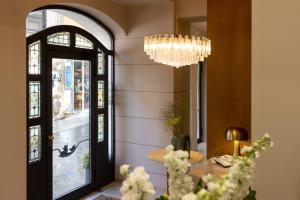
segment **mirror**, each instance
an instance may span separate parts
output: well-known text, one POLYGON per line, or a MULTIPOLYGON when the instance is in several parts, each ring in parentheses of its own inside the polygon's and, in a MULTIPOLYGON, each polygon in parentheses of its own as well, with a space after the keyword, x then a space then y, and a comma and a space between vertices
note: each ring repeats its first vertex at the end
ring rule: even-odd
MULTIPOLYGON (((174 83, 175 89, 178 93, 175 95, 174 100, 175 104, 181 105, 183 104, 188 111, 186 115, 187 119, 186 129, 190 137, 191 149, 201 151, 205 156, 206 154, 206 111, 206 100, 205 96, 206 90, 206 62, 201 62, 201 63, 194 65, 183 67, 174 71, 174 83)), ((191 35, 198 37, 203 37, 207 35, 207 17, 197 17, 195 18, 184 18, 180 19, 180 33, 184 35, 186 34, 191 35)))

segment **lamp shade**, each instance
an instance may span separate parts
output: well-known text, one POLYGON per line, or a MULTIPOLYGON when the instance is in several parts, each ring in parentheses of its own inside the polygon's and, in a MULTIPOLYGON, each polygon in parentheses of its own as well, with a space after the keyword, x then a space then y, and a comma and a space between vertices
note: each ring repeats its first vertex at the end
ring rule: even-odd
POLYGON ((248 139, 248 134, 246 130, 242 128, 231 127, 227 129, 226 130, 225 135, 225 139, 231 141, 247 141, 248 139))

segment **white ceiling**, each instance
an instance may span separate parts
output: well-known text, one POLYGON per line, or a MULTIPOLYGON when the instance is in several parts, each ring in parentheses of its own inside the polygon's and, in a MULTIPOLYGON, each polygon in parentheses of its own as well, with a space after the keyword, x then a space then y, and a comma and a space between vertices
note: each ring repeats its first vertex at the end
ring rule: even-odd
POLYGON ((110 1, 120 4, 128 6, 137 6, 148 5, 153 4, 160 3, 168 1, 171 1, 169 0, 110 0, 110 1))

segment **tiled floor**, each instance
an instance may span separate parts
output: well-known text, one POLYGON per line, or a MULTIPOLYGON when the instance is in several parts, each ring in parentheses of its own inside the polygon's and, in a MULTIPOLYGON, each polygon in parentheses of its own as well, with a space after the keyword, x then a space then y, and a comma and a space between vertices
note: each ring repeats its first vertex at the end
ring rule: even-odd
MULTIPOLYGON (((121 181, 117 181, 113 183, 112 183, 104 188, 102 192, 95 192, 91 194, 86 197, 85 197, 81 200, 97 200, 97 197, 101 196, 99 195, 104 195, 110 197, 121 199, 121 195, 120 191, 121 183, 122 185, 121 181)), ((166 190, 165 188, 155 187, 156 194, 154 198, 152 199, 154 199, 162 194, 166 192, 166 190)))

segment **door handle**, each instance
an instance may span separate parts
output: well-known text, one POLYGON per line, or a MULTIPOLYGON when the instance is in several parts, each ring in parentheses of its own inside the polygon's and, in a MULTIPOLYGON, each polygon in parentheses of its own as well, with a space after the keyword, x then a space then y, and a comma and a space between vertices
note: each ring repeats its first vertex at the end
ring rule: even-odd
POLYGON ((48 141, 53 141, 54 140, 54 136, 48 136, 48 141))

